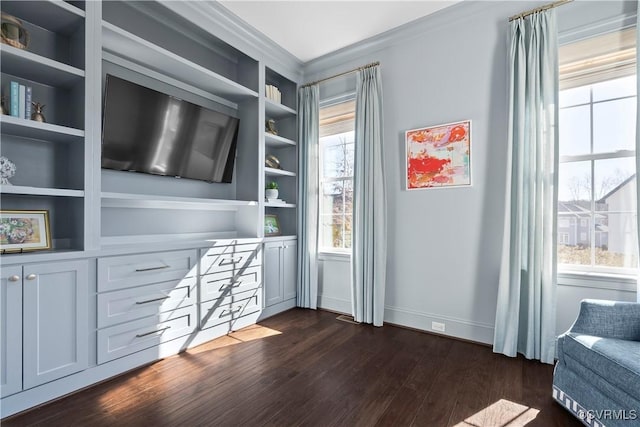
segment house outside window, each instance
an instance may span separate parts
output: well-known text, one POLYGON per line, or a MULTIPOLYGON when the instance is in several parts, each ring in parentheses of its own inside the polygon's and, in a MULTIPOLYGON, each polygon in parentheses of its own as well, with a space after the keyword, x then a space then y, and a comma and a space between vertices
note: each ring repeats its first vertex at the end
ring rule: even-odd
POLYGON ((558 228, 557 251, 559 272, 618 274, 635 274, 638 263, 636 221, 636 199, 635 136, 636 114, 635 35, 634 28, 566 45, 560 48, 559 154, 558 228))
POLYGON ((355 129, 355 101, 351 99, 344 102, 336 103, 320 107, 320 138, 319 142, 320 180, 320 198, 319 247, 321 252, 337 252, 350 253, 351 247, 353 192, 353 180, 355 129))

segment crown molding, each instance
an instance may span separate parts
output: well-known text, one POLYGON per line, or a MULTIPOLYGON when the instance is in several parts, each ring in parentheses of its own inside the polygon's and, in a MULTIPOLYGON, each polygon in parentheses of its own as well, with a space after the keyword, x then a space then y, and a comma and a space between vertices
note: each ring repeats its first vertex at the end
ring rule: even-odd
POLYGON ((161 1, 163 6, 187 19, 195 25, 217 37, 251 57, 257 60, 262 61, 271 69, 294 81, 300 82, 302 77, 302 70, 303 62, 241 19, 216 1, 161 1))

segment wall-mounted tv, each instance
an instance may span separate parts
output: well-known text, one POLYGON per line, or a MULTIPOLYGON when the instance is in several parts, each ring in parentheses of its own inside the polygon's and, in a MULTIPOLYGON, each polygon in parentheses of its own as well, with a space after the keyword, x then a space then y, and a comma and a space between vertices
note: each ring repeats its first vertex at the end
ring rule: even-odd
POLYGON ((102 168, 159 175, 186 178, 221 183, 231 183, 235 158, 239 123, 238 119, 136 84, 111 75, 106 75, 102 140, 102 168))

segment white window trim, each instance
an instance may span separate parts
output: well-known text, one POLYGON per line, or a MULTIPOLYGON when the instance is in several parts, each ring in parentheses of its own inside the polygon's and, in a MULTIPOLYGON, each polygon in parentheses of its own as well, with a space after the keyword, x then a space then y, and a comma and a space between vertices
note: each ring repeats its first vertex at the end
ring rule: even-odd
MULTIPOLYGON (((569 265, 557 263, 557 284, 561 286, 573 286, 632 292, 640 292, 638 281, 640 277, 640 269, 616 268, 614 273, 604 267, 595 267, 591 265, 586 270, 577 265, 569 265)), ((632 150, 620 150, 613 153, 591 153, 582 155, 566 156, 560 156, 559 163, 565 163, 584 161, 594 161, 602 159, 633 157, 640 154, 632 150)), ((560 90, 596 83, 593 78, 574 79, 569 75, 564 80, 560 77, 560 90)), ((634 74, 636 61, 640 59, 636 57, 624 63, 626 68, 620 72, 610 73, 608 78, 613 79, 634 74)), ((571 60, 571 49, 579 43, 589 43, 576 40, 563 40, 560 47, 562 54, 571 60)), ((620 38, 618 34, 628 36, 627 44, 631 43, 630 39, 635 39, 635 25, 630 25, 631 28, 617 29, 611 32, 616 40, 620 38)), ((593 105, 602 102, 607 102, 619 99, 631 98, 633 96, 625 96, 613 99, 595 101, 591 98, 590 102, 582 105, 590 105, 593 113, 593 105)), ((592 190, 592 208, 590 214, 594 215, 599 212, 594 205, 594 195, 592 190)), ((622 46, 611 46, 611 42, 606 42, 607 49, 622 50, 622 46)), ((606 32, 598 34, 590 34, 585 40, 595 36, 601 39, 606 32)), ((600 80, 609 80, 602 78, 605 74, 600 73, 596 78, 600 80)), ((640 97, 640 87, 635 95, 640 97)), ((636 171, 636 176, 640 176, 640 171, 636 171)), ((578 50, 585 51, 581 45, 578 50)), ((576 107, 580 105, 572 105, 567 108, 576 107)), ((561 243, 558 235, 557 245, 561 243)), ((587 68, 593 66, 586 63, 587 68)), ((561 60, 561 70, 564 65, 561 60)), ((592 162, 592 176, 594 174, 592 162)), ((595 233, 590 233, 593 238, 595 233)))
MULTIPOLYGON (((320 247, 318 250, 318 260, 324 261, 329 260, 335 261, 350 262, 352 253, 352 249, 327 247, 320 247)), ((354 101, 356 97, 356 92, 349 92, 344 94, 324 100, 320 100, 320 108, 329 107, 333 105, 354 101)), ((335 181, 354 180, 354 176, 352 175, 345 177, 337 177, 327 178, 324 182, 320 176, 319 187, 320 189, 323 183, 335 181)), ((319 167, 322 168, 322 155, 320 152, 319 159, 319 167)), ((320 193, 317 194, 318 200, 322 197, 320 193)), ((321 226, 320 221, 317 227, 321 226)))

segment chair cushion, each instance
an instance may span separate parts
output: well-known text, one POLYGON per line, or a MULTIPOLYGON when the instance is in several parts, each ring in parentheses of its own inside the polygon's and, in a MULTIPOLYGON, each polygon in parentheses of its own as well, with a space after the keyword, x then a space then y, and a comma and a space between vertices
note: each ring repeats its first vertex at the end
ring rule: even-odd
MULTIPOLYGON (((640 341, 633 341, 599 337, 574 333, 569 333, 564 335, 561 352, 575 360, 608 382, 624 391, 636 399, 640 400, 640 341)), ((571 361, 566 360, 568 366, 571 361)))

